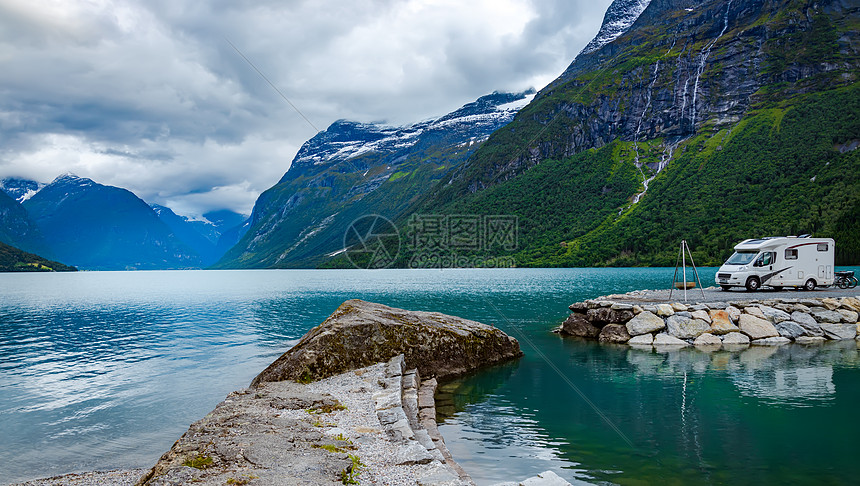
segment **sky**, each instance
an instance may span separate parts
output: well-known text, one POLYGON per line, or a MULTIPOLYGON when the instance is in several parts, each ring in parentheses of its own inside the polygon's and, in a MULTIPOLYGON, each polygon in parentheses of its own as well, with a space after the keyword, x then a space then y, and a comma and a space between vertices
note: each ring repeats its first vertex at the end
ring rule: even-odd
POLYGON ((229 209, 249 215, 257 196, 278 181, 303 143, 338 119, 403 125, 442 115, 493 91, 540 89, 559 75, 597 32, 610 0, 306 0, 139 0, 0 0, 0 178, 14 176, 46 182, 68 172, 102 183, 127 188, 146 201, 165 205, 182 215, 198 216, 210 210, 229 209), (291 107, 272 85, 298 109, 291 107))

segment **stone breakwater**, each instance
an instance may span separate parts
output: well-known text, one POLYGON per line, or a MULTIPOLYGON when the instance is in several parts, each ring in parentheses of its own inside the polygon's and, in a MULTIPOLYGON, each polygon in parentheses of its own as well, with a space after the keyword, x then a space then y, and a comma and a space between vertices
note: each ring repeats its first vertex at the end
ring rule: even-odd
POLYGON ((557 330, 560 334, 595 339, 602 342, 628 344, 634 346, 690 346, 712 348, 753 345, 776 346, 793 342, 807 344, 832 340, 860 339, 858 320, 860 313, 860 297, 742 300, 689 304, 679 302, 630 304, 623 294, 570 304, 571 314, 557 330))

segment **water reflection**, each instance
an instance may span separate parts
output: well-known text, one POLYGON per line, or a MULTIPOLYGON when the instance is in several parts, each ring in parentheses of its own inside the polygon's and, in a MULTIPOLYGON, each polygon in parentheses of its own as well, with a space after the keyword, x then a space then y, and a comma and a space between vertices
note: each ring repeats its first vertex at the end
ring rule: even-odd
POLYGON ((678 376, 688 377, 712 372, 723 373, 735 386, 741 396, 755 397, 766 403, 783 406, 810 407, 835 398, 836 386, 833 381, 834 365, 841 367, 857 367, 860 363, 859 343, 852 340, 827 342, 809 346, 794 344, 782 346, 744 346, 734 350, 723 350, 706 352, 692 347, 665 347, 652 349, 648 347, 633 347, 626 352, 627 362, 632 365, 638 375, 660 380, 676 381, 678 376))

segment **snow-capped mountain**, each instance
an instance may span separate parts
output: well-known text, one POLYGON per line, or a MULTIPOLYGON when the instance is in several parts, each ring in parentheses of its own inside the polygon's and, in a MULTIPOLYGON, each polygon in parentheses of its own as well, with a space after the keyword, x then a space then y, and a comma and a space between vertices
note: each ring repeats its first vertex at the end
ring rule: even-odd
POLYGON ((583 49, 580 54, 587 54, 595 51, 614 40, 627 31, 630 27, 639 17, 645 9, 650 4, 651 0, 615 0, 606 11, 602 25, 597 34, 583 49))
POLYGON ((45 184, 32 180, 13 177, 0 179, 0 189, 14 199, 20 203, 22 203, 34 195, 45 186, 45 184))
POLYGON ((536 95, 534 89, 519 93, 491 93, 444 116, 399 127, 387 125, 339 120, 304 144, 277 185, 264 192, 256 202, 247 234, 224 257, 216 266, 221 268, 315 266, 325 261, 327 255, 342 249, 345 231, 354 220, 368 214, 377 214, 393 219, 405 210, 437 181, 459 166, 495 131, 510 122, 518 111, 536 95))
POLYGON ((497 127, 511 121, 519 109, 528 104, 535 96, 534 89, 519 93, 492 93, 441 117, 399 127, 382 124, 356 122, 345 120, 338 120, 303 145, 292 162, 291 171, 314 165, 328 164, 354 158, 366 153, 391 153, 411 149, 423 138, 435 132, 444 132, 459 131, 470 136, 467 141, 482 141, 497 127))
POLYGON ((199 267, 201 263, 198 255, 179 240, 146 203, 129 191, 121 188, 99 184, 89 179, 66 174, 57 178, 24 202, 23 206, 35 222, 55 255, 62 261, 86 269, 151 269, 199 267))

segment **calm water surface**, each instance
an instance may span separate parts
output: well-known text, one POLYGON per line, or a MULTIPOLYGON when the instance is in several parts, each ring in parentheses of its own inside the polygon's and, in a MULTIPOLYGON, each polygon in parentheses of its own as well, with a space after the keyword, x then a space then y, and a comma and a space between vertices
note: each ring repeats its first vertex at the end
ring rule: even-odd
MULTIPOLYGON (((69 274, 0 274, 0 479, 3 483, 84 470, 150 466, 188 428, 233 390, 245 386, 262 369, 348 298, 361 298, 408 309, 438 311, 494 324, 520 340, 525 358, 443 386, 439 409, 446 419, 441 429, 454 455, 480 484, 523 478, 551 468, 568 480, 627 484, 752 483, 769 482, 843 484, 854 480, 857 406, 860 401, 860 360, 855 342, 813 347, 754 348, 738 353, 703 353, 690 349, 661 353, 562 339, 548 332, 566 317, 568 303, 604 294, 644 288, 666 288, 674 269, 519 269, 487 270, 85 272, 69 274)), ((701 269, 701 279, 709 286, 716 269, 701 269)))

